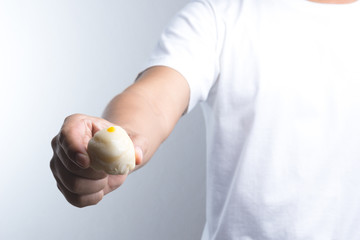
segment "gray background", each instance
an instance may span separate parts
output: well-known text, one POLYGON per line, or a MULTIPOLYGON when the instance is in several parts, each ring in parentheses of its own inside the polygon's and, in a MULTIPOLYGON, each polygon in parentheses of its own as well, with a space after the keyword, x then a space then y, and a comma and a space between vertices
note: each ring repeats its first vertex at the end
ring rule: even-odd
POLYGON ((39 1, 0 0, 0 179, 0 239, 53 239, 132 239, 164 239, 200 239, 205 219, 205 136, 201 109, 197 108, 181 120, 170 137, 160 148, 148 165, 130 176, 121 188, 108 195, 96 206, 79 209, 67 203, 58 190, 49 168, 49 161, 52 155, 50 144, 51 138, 58 132, 64 118, 71 113, 82 113, 99 116, 110 99, 131 83, 142 68, 155 44, 161 31, 176 11, 186 4, 187 0, 133 0, 129 1, 99 0, 47 0, 39 1))

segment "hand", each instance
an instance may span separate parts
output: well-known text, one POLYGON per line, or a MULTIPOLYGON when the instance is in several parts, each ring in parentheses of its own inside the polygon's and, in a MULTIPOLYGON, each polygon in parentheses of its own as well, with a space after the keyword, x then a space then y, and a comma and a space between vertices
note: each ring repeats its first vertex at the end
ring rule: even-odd
MULTIPOLYGON (((97 204, 103 197, 103 196, 119 187, 126 179, 127 175, 109 175, 102 171, 96 171, 90 167, 90 160, 87 153, 87 148, 88 142, 96 132, 104 128, 115 125, 103 119, 80 114, 68 116, 65 120, 59 134, 55 136, 51 142, 54 154, 50 162, 50 168, 57 182, 58 187, 69 203, 78 207, 83 207, 97 204)), ((136 165, 142 163, 142 153, 139 148, 135 148, 136 152, 136 165)))

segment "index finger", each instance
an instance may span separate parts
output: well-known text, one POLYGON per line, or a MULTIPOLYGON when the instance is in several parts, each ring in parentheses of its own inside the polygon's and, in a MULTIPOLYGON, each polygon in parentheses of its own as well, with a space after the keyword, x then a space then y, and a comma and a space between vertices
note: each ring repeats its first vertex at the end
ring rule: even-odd
POLYGON ((62 175, 62 173, 68 172, 81 177, 91 179, 100 179, 105 177, 108 175, 103 171, 97 171, 90 167, 88 168, 82 168, 77 165, 71 160, 68 157, 65 153, 62 148, 57 148, 51 161, 54 168, 51 169, 56 171, 59 175, 62 175))
POLYGON ((88 142, 92 136, 92 131, 91 122, 84 119, 78 119, 72 116, 72 117, 65 119, 64 123, 58 135, 58 141, 59 145, 70 160, 77 164, 79 166, 83 168, 88 168, 90 165, 90 160, 86 150, 88 142))

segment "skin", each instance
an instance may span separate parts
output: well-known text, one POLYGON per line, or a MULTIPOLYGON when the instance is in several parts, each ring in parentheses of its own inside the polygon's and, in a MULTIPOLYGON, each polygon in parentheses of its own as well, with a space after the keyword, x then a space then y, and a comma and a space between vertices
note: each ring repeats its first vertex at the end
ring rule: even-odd
POLYGON ((144 72, 134 84, 118 95, 109 103, 104 112, 103 118, 99 118, 76 113, 66 118, 60 131, 52 140, 53 156, 50 162, 50 167, 57 182, 57 186, 68 202, 77 207, 83 207, 96 204, 107 194, 122 185, 128 175, 109 175, 102 171, 96 171, 90 168, 90 160, 87 154, 87 143, 98 130, 114 125, 119 125, 125 129, 134 143, 136 155, 136 170, 146 164, 159 146, 168 136, 188 106, 190 91, 187 82, 181 74, 171 68, 158 66, 151 68, 144 72))

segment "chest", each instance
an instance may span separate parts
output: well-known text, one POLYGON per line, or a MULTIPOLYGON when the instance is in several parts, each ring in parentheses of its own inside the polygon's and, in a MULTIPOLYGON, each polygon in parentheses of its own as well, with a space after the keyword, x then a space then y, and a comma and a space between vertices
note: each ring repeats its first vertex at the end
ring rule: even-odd
POLYGON ((215 92, 222 97, 215 97, 214 100, 233 109, 253 109, 272 108, 274 112, 285 115, 298 114, 327 114, 336 110, 340 115, 348 111, 354 112, 354 107, 359 110, 360 98, 360 35, 356 29, 359 23, 349 19, 342 21, 329 21, 312 16, 308 18, 290 12, 269 14, 263 13, 248 15, 246 13, 233 24, 225 27, 224 36, 224 45, 220 61, 221 71, 215 92))

